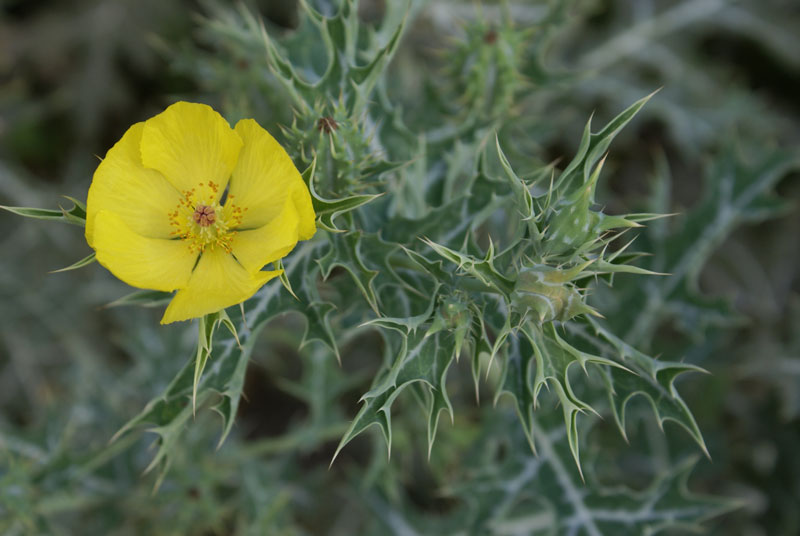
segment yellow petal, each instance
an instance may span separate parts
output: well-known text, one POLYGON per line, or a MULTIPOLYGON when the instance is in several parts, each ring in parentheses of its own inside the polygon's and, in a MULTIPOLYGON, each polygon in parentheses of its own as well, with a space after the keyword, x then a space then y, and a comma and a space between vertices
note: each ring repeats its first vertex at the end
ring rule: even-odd
POLYGON ((252 273, 258 272, 265 264, 278 260, 288 254, 295 246, 299 237, 299 218, 296 207, 291 198, 286 198, 282 212, 270 222, 257 229, 237 232, 234 236, 231 245, 232 253, 247 270, 252 273))
POLYGON ((133 231, 118 214, 102 209, 95 216, 94 245, 97 261, 121 280, 134 287, 164 291, 171 291, 188 285, 197 257, 197 253, 191 253, 187 244, 181 240, 169 240, 145 237, 133 231))
POLYGON ((239 228, 254 229, 261 227, 276 218, 283 209, 287 198, 291 198, 295 206, 299 219, 300 239, 307 239, 314 235, 315 229, 315 217, 309 192, 302 178, 288 154, 268 132, 251 119, 245 119, 238 122, 235 129, 244 143, 231 179, 229 197, 231 203, 247 209, 239 228))
POLYGON ((292 200, 298 215, 298 236, 299 240, 307 240, 313 237, 316 231, 316 215, 313 209, 310 193, 304 182, 295 185, 292 195, 292 200))
POLYGON ((161 322, 163 324, 194 318, 215 312, 248 299, 269 280, 279 275, 282 271, 258 272, 252 276, 231 255, 220 248, 203 251, 187 287, 178 291, 166 310, 161 322))
POLYGON ((88 244, 93 247, 94 238, 95 218, 99 210, 109 210, 119 215, 132 231, 143 236, 153 238, 168 238, 173 229, 169 223, 168 214, 176 208, 181 197, 179 192, 157 171, 143 167, 140 154, 140 144, 144 123, 137 123, 129 128, 123 136, 108 152, 96 170, 89 190, 87 202, 87 217, 85 234, 88 244))
POLYGON ((181 192, 203 188, 196 201, 208 203, 219 200, 234 169, 243 141, 223 117, 207 105, 195 103, 177 102, 161 113, 145 122, 141 143, 141 155, 144 166, 157 170, 181 192), (207 188, 209 181, 215 183, 216 191, 207 188))

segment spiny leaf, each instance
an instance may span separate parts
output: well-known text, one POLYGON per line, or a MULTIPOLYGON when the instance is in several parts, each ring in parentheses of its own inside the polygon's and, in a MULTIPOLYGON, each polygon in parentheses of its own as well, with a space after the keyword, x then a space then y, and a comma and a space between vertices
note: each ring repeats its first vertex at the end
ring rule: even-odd
POLYGON ((359 113, 367 107, 369 97, 378 81, 397 50, 402 35, 405 27, 406 20, 405 18, 397 27, 387 44, 379 50, 370 63, 366 65, 352 68, 351 73, 352 85, 354 89, 355 99, 351 106, 354 113, 359 113))
POLYGON ((398 395, 410 385, 420 384, 431 393, 428 409, 429 440, 431 445, 435 437, 438 416, 442 409, 452 410, 445 389, 446 372, 454 358, 452 341, 446 341, 447 335, 442 333, 427 336, 419 330, 407 336, 401 331, 391 338, 385 333, 389 348, 396 352, 391 367, 377 378, 372 389, 362 397, 363 406, 340 442, 334 455, 334 460, 345 445, 370 426, 377 425, 381 427, 391 453, 391 408, 398 395))
POLYGON ((168 292, 149 290, 138 290, 111 302, 103 307, 107 308, 134 305, 146 307, 154 307, 161 306, 169 302, 172 297, 172 293, 168 292))
POLYGON ((403 328, 408 334, 414 331, 424 323, 429 320, 433 312, 439 297, 439 289, 441 284, 437 282, 437 284, 430 298, 428 305, 425 310, 418 314, 405 317, 379 317, 368 321, 363 324, 365 326, 376 326, 392 329, 403 328))
POLYGON ((399 243, 412 249, 418 247, 417 238, 428 237, 436 237, 436 243, 452 248, 461 246, 473 231, 483 224, 499 209, 511 206, 507 195, 497 195, 496 186, 486 175, 479 174, 466 184, 462 184, 463 189, 459 191, 460 197, 446 204, 435 207, 430 207, 422 217, 414 218, 408 217, 394 218, 381 229, 381 235, 386 241, 399 243))
POLYGON ((365 400, 361 408, 342 437, 332 458, 330 464, 332 466, 342 449, 355 438, 371 426, 377 426, 380 428, 387 446, 387 450, 390 456, 392 440, 391 421, 391 415, 390 411, 383 411, 382 409, 390 398, 390 393, 386 392, 381 395, 365 400))
MULTIPOLYGON (((646 235, 654 244, 653 249, 660 253, 652 258, 649 268, 673 275, 633 287, 631 300, 641 304, 634 319, 620 314, 618 329, 631 344, 644 346, 648 344, 656 327, 669 315, 675 316, 678 325, 694 338, 702 338, 707 325, 735 324, 740 321, 739 314, 719 300, 703 299, 697 287, 697 278, 702 268, 717 248, 736 227, 748 222, 778 215, 783 207, 772 205, 777 212, 768 213, 763 210, 775 197, 771 192, 775 184, 793 170, 800 169, 800 159, 795 155, 781 152, 769 153, 750 166, 740 161, 733 148, 728 148, 707 175, 705 193, 701 202, 683 217, 676 218, 679 227, 667 235, 665 229, 656 227, 646 235), (691 318, 704 320, 692 323, 691 318)), ((661 193, 660 205, 667 202, 666 193, 661 193)), ((663 187, 656 192, 663 192, 663 187)))
POLYGON ((94 252, 69 266, 56 270, 51 271, 50 273, 58 273, 78 269, 91 264, 96 261, 96 253, 94 252))
POLYGON ((494 250, 491 244, 483 259, 477 259, 473 256, 456 251, 445 246, 434 242, 429 239, 422 239, 426 244, 437 253, 444 258, 457 265, 458 269, 472 276, 478 281, 484 285, 501 293, 508 298, 513 291, 514 287, 514 282, 498 271, 494 264, 494 250))
POLYGON ((273 263, 276 271, 277 269, 280 273, 279 279, 284 288, 296 299, 298 299, 291 285, 291 281, 289 280, 288 276, 285 271, 283 264, 283 259, 279 259, 279 260, 273 263))
POLYGON ((550 322, 543 331, 528 323, 522 331, 533 349, 536 360, 536 373, 533 383, 534 408, 537 402, 539 393, 542 387, 547 386, 553 389, 562 407, 569 448, 580 473, 583 478, 580 460, 577 418, 579 413, 590 412, 598 414, 591 406, 577 397, 574 392, 569 379, 569 368, 577 362, 585 372, 588 363, 615 367, 619 365, 608 359, 584 353, 570 345, 558 336, 554 325, 550 322))
POLYGON ((533 379, 535 364, 534 352, 527 339, 512 337, 509 344, 503 346, 503 350, 506 354, 502 361, 503 365, 500 387, 497 391, 494 401, 495 406, 503 394, 507 394, 512 397, 525 437, 532 452, 537 453, 533 432, 533 414, 535 402, 535 397, 533 389, 533 379))
POLYGON ((316 158, 302 175, 311 193, 313 206, 318 219, 318 225, 329 232, 343 232, 346 231, 337 227, 334 220, 342 215, 350 212, 380 197, 383 194, 372 194, 354 195, 338 199, 325 199, 318 194, 315 188, 314 181, 316 165, 316 158))
POLYGON ((378 274, 376 270, 370 269, 365 265, 360 250, 360 246, 362 234, 358 232, 350 232, 343 235, 329 235, 331 247, 324 257, 318 260, 324 278, 328 279, 334 267, 341 267, 349 273, 366 300, 375 313, 380 315, 377 297, 373 285, 373 281, 378 274))
POLYGON ((492 346, 489 342, 489 337, 486 328, 486 323, 480 310, 476 308, 477 309, 472 316, 473 321, 472 330, 470 341, 472 348, 471 373, 472 373, 476 402, 480 404, 480 393, 479 386, 482 363, 483 356, 492 356, 492 346))
POLYGON ((622 435, 626 437, 625 424, 625 409, 629 401, 636 395, 643 395, 651 405, 660 425, 668 419, 685 428, 708 457, 708 452, 701 432, 691 412, 674 386, 674 382, 678 376, 688 372, 706 372, 701 368, 690 364, 657 360, 637 350, 612 333, 595 319, 587 319, 595 332, 597 338, 574 327, 573 331, 579 333, 582 338, 593 345, 611 359, 623 365, 637 374, 632 374, 613 368, 606 370, 604 376, 608 389, 608 393, 615 419, 622 435))
POLYGON ((591 133, 591 119, 587 122, 578 151, 570 164, 558 178, 555 183, 555 189, 565 188, 572 190, 580 187, 588 182, 593 168, 607 150, 614 138, 634 117, 639 111, 653 96, 655 92, 636 102, 617 116, 599 132, 591 133))
MULTIPOLYGON (((184 430, 186 422, 192 417, 195 408, 216 396, 221 398, 211 407, 223 417, 223 424, 220 445, 230 433, 241 397, 247 365, 258 335, 270 319, 289 310, 299 311, 307 316, 307 337, 323 331, 327 328, 315 328, 319 321, 324 323, 324 312, 320 321, 316 315, 318 303, 301 302, 281 291, 282 285, 270 284, 262 288, 257 295, 246 303, 245 309, 250 318, 249 328, 241 317, 236 327, 236 318, 232 319, 223 311, 223 315, 239 334, 241 345, 237 344, 233 335, 228 340, 210 335, 218 323, 228 324, 217 314, 208 319, 201 320, 198 349, 159 397, 151 400, 139 414, 130 420, 112 437, 111 441, 145 424, 155 425, 147 430, 158 434, 159 447, 148 469, 161 466, 158 484, 168 468, 171 454, 180 448, 176 446, 184 430), (209 352, 214 354, 214 359, 208 360, 209 352), (198 352, 201 360, 198 375, 198 352)), ((313 282, 318 274, 311 258, 319 249, 320 243, 307 242, 301 245, 286 263, 286 271, 301 299, 314 294, 306 284, 308 274, 313 282)), ((146 303, 156 297, 170 294, 142 291, 123 298, 126 304, 146 303)), ((320 333, 319 338, 324 341, 334 340, 332 334, 324 335, 320 333)))
POLYGON ((552 322, 542 327, 530 322, 525 322, 519 330, 523 337, 511 336, 511 342, 507 345, 503 368, 501 387, 496 396, 495 403, 502 394, 509 394, 514 400, 522 426, 531 448, 535 449, 532 424, 534 412, 537 408, 540 393, 543 387, 552 388, 562 406, 568 442, 576 464, 580 468, 577 417, 577 413, 591 412, 597 414, 594 409, 576 396, 569 379, 569 368, 576 363, 588 374, 586 364, 626 368, 611 360, 597 355, 592 355, 575 348, 559 336, 552 322))
POLYGON ((690 285, 694 285, 698 271, 714 250, 736 225, 768 216, 763 213, 763 202, 773 198, 771 191, 777 182, 793 170, 800 169, 800 158, 793 154, 778 152, 767 155, 751 166, 742 164, 731 148, 712 170, 707 181, 708 187, 703 200, 682 223, 678 232, 673 234, 667 244, 668 266, 675 277, 663 282, 670 289, 676 288, 682 277, 687 276, 690 285))
POLYGON ((625 536, 654 535, 671 529, 681 532, 702 532, 702 522, 741 506, 737 501, 696 494, 690 491, 687 482, 697 458, 688 458, 661 470, 645 489, 637 491, 622 485, 610 486, 597 479, 592 463, 586 469, 587 482, 582 482, 578 471, 571 469, 571 454, 557 418, 535 418, 533 426, 539 441, 539 455, 535 456, 525 450, 525 440, 516 435, 500 462, 493 458, 509 424, 508 419, 498 418, 484 427, 483 434, 466 463, 485 468, 473 477, 444 491, 445 496, 461 499, 466 504, 449 514, 459 530, 471 534, 577 534, 595 536, 609 534, 625 536))
MULTIPOLYGON (((292 288, 296 293, 296 298, 285 292, 280 292, 280 286, 266 286, 252 299, 247 302, 245 307, 249 325, 253 331, 273 318, 291 312, 296 312, 302 315, 306 322, 301 347, 315 340, 322 342, 339 358, 337 339, 332 328, 330 316, 336 305, 321 297, 318 284, 322 279, 319 266, 316 260, 321 256, 327 244, 323 239, 300 244, 293 254, 283 261, 285 272, 292 288)), ((239 330, 248 330, 243 324, 239 330)))
POLYGON ((284 58, 274 41, 270 39, 262 22, 260 25, 260 35, 265 49, 269 67, 273 75, 281 84, 286 90, 292 98, 293 104, 305 110, 309 108, 309 103, 313 102, 314 94, 314 86, 303 79, 297 72, 290 62, 284 58))
POLYGON ((197 385, 210 355, 213 344, 213 338, 214 332, 218 323, 218 312, 213 314, 201 316, 198 320, 198 339, 195 359, 195 363, 192 392, 192 404, 193 414, 196 410, 196 405, 197 385))
POLYGON ((613 229, 643 227, 638 222, 625 216, 608 215, 591 209, 595 203, 594 194, 605 159, 605 155, 596 165, 587 182, 559 200, 549 211, 547 217, 547 230, 544 235, 543 253, 547 256, 564 257, 571 260, 606 247, 611 238, 606 238, 607 232, 613 229))
MULTIPOLYGON (((244 345, 228 345, 219 359, 221 365, 217 372, 217 380, 208 386, 220 394, 223 398, 212 408, 222 416, 223 424, 222 431, 216 447, 220 448, 230 433, 233 426, 243 392, 246 371, 254 345, 257 339, 257 332, 250 334, 244 345)), ((257 329, 263 329, 263 325, 257 329)))
POLYGON ((24 217, 47 220, 60 221, 74 225, 85 226, 86 214, 85 206, 77 200, 68 197, 66 198, 73 202, 73 206, 69 209, 54 210, 25 207, 13 207, 0 205, 0 209, 5 210, 24 217))
POLYGON ((295 105, 307 110, 315 98, 325 94, 332 99, 338 98, 343 93, 348 97, 349 114, 359 117, 367 107, 369 97, 397 48, 405 25, 402 20, 385 45, 380 45, 375 39, 359 40, 359 30, 363 30, 374 37, 374 31, 359 23, 357 10, 350 0, 343 1, 334 17, 325 17, 306 2, 301 2, 301 13, 313 23, 319 33, 327 54, 327 64, 324 71, 314 83, 308 82, 300 75, 263 29, 262 36, 272 72, 293 97, 295 105), (359 60, 364 56, 373 58, 366 64, 361 66, 359 60), (358 49, 361 42, 369 43, 367 49, 358 49))
MULTIPOLYGON (((452 424, 454 420, 454 414, 452 405, 447 392, 446 381, 448 369, 453 360, 451 359, 445 361, 439 369, 437 381, 431 388, 427 389, 429 400, 427 403, 427 411, 428 417, 427 421, 428 457, 430 459, 431 453, 436 437, 440 415, 443 411, 448 413, 452 424)), ((452 355, 457 356, 459 351, 455 349, 452 355)))
POLYGON ((516 175, 502 150, 500 146, 499 140, 496 136, 496 148, 498 157, 509 181, 513 194, 513 198, 521 219, 525 222, 527 228, 531 239, 537 242, 541 240, 541 233, 537 224, 537 216, 534 211, 534 203, 528 186, 516 175))

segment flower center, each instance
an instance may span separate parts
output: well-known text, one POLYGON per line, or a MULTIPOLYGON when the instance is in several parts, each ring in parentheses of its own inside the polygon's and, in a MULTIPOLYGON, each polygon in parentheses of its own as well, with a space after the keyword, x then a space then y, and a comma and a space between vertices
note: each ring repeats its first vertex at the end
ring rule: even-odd
POLYGON ((175 210, 168 214, 170 225, 174 228, 172 235, 186 241, 191 251, 201 252, 218 247, 230 253, 232 240, 236 232, 236 228, 240 225, 245 211, 232 202, 233 195, 229 195, 224 207, 217 202, 219 188, 214 182, 210 181, 190 190, 185 191, 175 210))
POLYGON ((202 227, 207 227, 213 224, 216 220, 216 212, 213 207, 206 205, 197 205, 193 215, 193 221, 202 227))

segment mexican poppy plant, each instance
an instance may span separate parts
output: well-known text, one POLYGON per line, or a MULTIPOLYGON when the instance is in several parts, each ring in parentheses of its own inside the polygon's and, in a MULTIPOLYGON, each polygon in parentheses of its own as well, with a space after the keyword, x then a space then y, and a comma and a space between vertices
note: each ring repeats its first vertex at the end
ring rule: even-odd
POLYGON ((164 324, 198 317, 215 312, 248 299, 269 280, 281 274, 278 270, 263 271, 262 267, 287 255, 299 241, 311 238, 315 231, 315 218, 309 191, 289 156, 276 140, 252 119, 240 120, 233 129, 221 115, 204 104, 177 102, 149 120, 133 125, 108 152, 95 172, 87 199, 86 238, 100 263, 121 280, 135 287, 164 291, 176 291, 161 320, 164 324))

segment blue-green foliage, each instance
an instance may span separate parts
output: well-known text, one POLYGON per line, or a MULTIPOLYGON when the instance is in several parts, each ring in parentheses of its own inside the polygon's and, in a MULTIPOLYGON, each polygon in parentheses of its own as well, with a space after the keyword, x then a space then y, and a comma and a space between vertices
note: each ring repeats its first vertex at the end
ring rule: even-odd
MULTIPOLYGON (((138 443, 142 428, 156 435, 154 455, 128 463, 158 471, 155 484, 161 494, 197 494, 202 499, 174 520, 185 534, 200 530, 298 534, 321 527, 295 519, 306 503, 318 505, 320 488, 356 498, 360 516, 338 533, 386 534, 652 534, 669 529, 696 530, 700 523, 735 506, 733 501, 692 494, 685 483, 699 456, 661 463, 660 472, 639 490, 604 483, 597 452, 585 438, 598 433, 602 416, 627 440, 645 423, 675 422, 689 434, 669 437, 709 456, 701 431, 675 380, 703 369, 678 355, 658 358, 657 332, 668 322, 694 341, 741 320, 726 300, 708 298, 699 290, 698 273, 737 226, 776 217, 788 208, 772 191, 778 181, 799 166, 797 158, 775 150, 754 165, 744 165, 731 147, 708 173, 702 200, 686 214, 664 218, 671 208, 666 164, 653 187, 647 212, 616 213, 601 206, 604 181, 614 174, 612 143, 654 96, 642 90, 598 129, 590 119, 574 142, 574 155, 563 163, 549 163, 520 132, 532 126, 520 112, 544 90, 570 83, 570 77, 546 67, 543 58, 551 37, 567 19, 568 1, 541 7, 536 24, 517 25, 507 4, 502 16, 463 23, 438 58, 441 67, 423 75, 417 102, 405 98, 389 65, 402 51, 406 32, 426 7, 425 2, 386 2, 378 24, 361 21, 358 0, 336 2, 301 0, 297 29, 280 32, 247 8, 208 4, 201 34, 227 55, 176 57, 175 61, 217 95, 229 119, 253 116, 281 139, 310 188, 319 232, 282 261, 284 275, 239 307, 200 319, 196 350, 159 394, 116 432, 111 443, 71 466, 58 466, 59 449, 47 452, 18 439, 9 446, 9 470, 0 476, 0 505, 23 521, 1 527, 52 530, 52 511, 79 511, 101 503, 106 476, 85 484, 80 478, 138 443), (272 333, 287 333, 285 343, 301 349, 299 378, 272 380, 307 408, 307 418, 278 437, 251 442, 239 440, 235 426, 254 354, 272 333), (413 468, 418 447, 427 455, 426 478, 447 484, 430 492, 453 503, 436 515, 420 510, 401 489, 405 480, 393 463, 413 468), (351 448, 363 457, 369 429, 381 430, 358 469, 356 486, 306 462, 324 446, 325 464, 341 464, 351 448), (223 478, 209 477, 198 490, 184 485, 197 467, 219 464, 243 483, 230 498, 223 478), (208 442, 208 408, 222 416, 221 430, 215 442, 208 442), (35 498, 40 488, 53 493, 44 505, 35 498), (350 395, 358 403, 343 409, 340 398, 350 395), (468 405, 474 400, 491 399, 494 407, 468 405), (647 414, 631 401, 647 401, 647 414)), ((18 215, 80 224, 86 213, 77 200, 71 210, 55 211, 3 206, 18 215)), ((162 306, 169 294, 139 290, 108 305, 162 306)), ((64 270, 90 265, 91 255, 64 270)), ((124 497, 134 509, 141 496, 124 497)))
MULTIPOLYGON (((253 337, 273 315, 296 309, 304 315, 309 339, 321 339, 339 357, 337 340, 368 326, 381 332, 384 363, 338 447, 337 454, 357 435, 377 424, 391 450, 393 406, 401 395, 416 396, 425 409, 429 450, 433 447, 440 414, 455 415, 447 387, 448 370, 462 355, 471 360, 474 385, 491 366, 500 367, 496 398, 505 393, 512 398, 531 449, 536 450, 535 415, 539 413, 544 388, 555 396, 563 414, 567 445, 580 469, 578 415, 596 412, 592 405, 578 396, 574 383, 587 381, 570 374, 571 365, 601 379, 623 433, 625 405, 634 392, 650 397, 657 418, 677 420, 705 448, 698 426, 672 383, 680 373, 697 369, 691 365, 659 361, 627 345, 608 330, 601 314, 587 303, 587 283, 624 271, 660 278, 628 263, 622 249, 608 247, 623 231, 658 216, 653 214, 608 215, 596 208, 595 192, 611 141, 651 97, 640 100, 595 133, 588 122, 576 155, 561 174, 547 165, 522 179, 515 171, 498 143, 490 142, 492 121, 508 111, 520 46, 528 32, 516 32, 509 23, 498 31, 481 27, 470 30, 483 41, 470 41, 460 54, 477 49, 462 97, 470 102, 494 97, 492 105, 480 105, 483 121, 451 117, 450 124, 465 121, 471 127, 455 138, 429 146, 419 133, 414 138, 388 100, 380 95, 385 68, 398 46, 405 22, 388 16, 380 33, 358 22, 355 3, 347 1, 330 17, 303 3, 300 31, 284 44, 275 40, 244 11, 240 22, 264 43, 269 68, 295 111, 292 126, 285 132, 289 150, 306 169, 305 173, 324 232, 285 261, 288 285, 300 299, 270 285, 246 305, 239 329, 242 349, 228 339, 215 363, 244 362, 253 337), (466 176, 444 196, 436 192, 448 178, 434 162, 466 147, 469 157, 460 170, 466 176), (290 55, 291 46, 309 42, 309 33, 321 38, 326 54, 324 66, 302 61, 302 49, 290 55), (503 75, 490 82, 483 73, 496 67, 503 75), (329 286, 334 298, 321 298, 320 285, 329 286), (420 162, 404 160, 408 151, 420 162), (508 59, 499 64, 490 57, 508 59)), ((231 378, 214 387, 212 375, 199 381, 198 398, 216 391, 226 394, 220 402, 227 435, 242 383, 240 366, 229 368, 231 378)), ((157 461, 172 454, 171 438, 183 425, 189 409, 171 415, 155 430, 162 435, 157 461)), ((166 395, 178 404, 190 386, 177 383, 166 395)), ((152 420, 152 409, 130 424, 152 420)))

